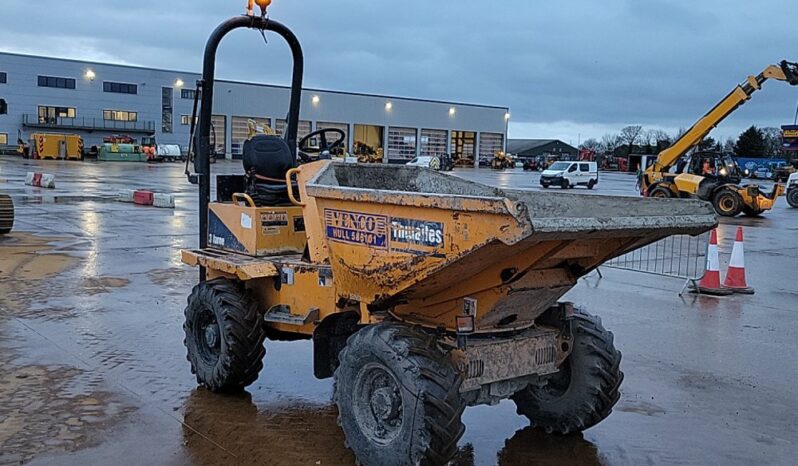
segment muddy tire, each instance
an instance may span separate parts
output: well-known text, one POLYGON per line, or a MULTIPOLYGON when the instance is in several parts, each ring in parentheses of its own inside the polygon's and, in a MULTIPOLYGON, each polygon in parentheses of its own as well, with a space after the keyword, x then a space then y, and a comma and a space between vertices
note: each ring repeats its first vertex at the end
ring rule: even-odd
POLYGON ((786 195, 787 201, 790 206, 794 208, 798 208, 798 188, 791 188, 787 193, 786 195))
POLYGON ((191 365, 192 373, 196 374, 198 383, 215 392, 237 392, 254 382, 263 366, 265 332, 257 303, 240 282, 219 278, 196 285, 188 299, 184 325, 185 336, 184 343, 187 349, 187 358, 191 365))
POLYGON ((563 435, 580 432, 595 425, 607 417, 620 397, 619 388, 623 379, 623 374, 620 370, 621 353, 614 347, 612 333, 604 329, 599 318, 574 308, 573 323, 573 350, 561 367, 559 372, 550 377, 545 385, 532 385, 514 395, 512 399, 516 404, 518 414, 526 416, 534 427, 539 428, 549 433, 554 433, 563 435))
POLYGON ((719 215, 727 217, 734 217, 740 214, 743 210, 744 205, 742 199, 738 193, 728 188, 722 188, 713 195, 712 202, 713 206, 718 214, 719 215))
POLYGON ((339 422, 345 434, 347 444, 363 466, 442 465, 447 463, 457 451, 457 443, 466 429, 460 419, 466 404, 458 392, 462 379, 460 373, 456 371, 448 355, 438 346, 435 338, 421 330, 406 325, 388 322, 369 326, 352 335, 339 356, 340 364, 334 375, 335 385, 334 396, 339 412, 339 422))
POLYGON ((0 235, 8 234, 12 230, 14 222, 14 206, 11 197, 7 195, 0 194, 0 235))
POLYGON ((652 189, 649 193, 648 197, 655 198, 673 198, 673 192, 666 188, 661 186, 657 186, 652 189))

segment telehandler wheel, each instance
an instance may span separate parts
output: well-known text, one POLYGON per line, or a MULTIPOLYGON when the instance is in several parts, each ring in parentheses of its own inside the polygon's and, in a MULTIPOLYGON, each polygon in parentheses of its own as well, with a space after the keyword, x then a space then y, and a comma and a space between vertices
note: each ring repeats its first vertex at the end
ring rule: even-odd
POLYGON ((793 188, 789 190, 788 191, 786 197, 789 205, 794 208, 798 208, 798 188, 793 188))
POLYGON ((242 283, 224 278, 219 278, 196 285, 188 299, 184 325, 185 336, 184 343, 187 349, 187 359, 191 363, 192 373, 196 374, 198 382, 214 392, 237 392, 254 382, 263 366, 265 330, 263 326, 257 302, 253 299, 242 283))
POLYGON ((549 378, 545 385, 531 385, 511 397, 517 406, 517 413, 528 417, 533 425, 547 432, 565 435, 582 431, 595 425, 607 417, 620 397, 619 388, 623 379, 623 374, 620 369, 621 354, 614 346, 612 333, 604 329, 599 318, 574 308, 573 323, 573 348, 571 353, 561 366, 559 372, 549 378))
POLYGON ((717 213, 722 216, 731 217, 737 216, 742 212, 744 205, 742 199, 738 193, 728 188, 722 188, 713 195, 712 202, 717 213))
POLYGON ((457 451, 457 442, 466 430, 460 419, 466 404, 459 392, 462 379, 449 357, 438 345, 434 337, 417 328, 402 324, 386 322, 369 326, 352 335, 339 356, 340 364, 334 375, 335 385, 334 396, 339 412, 339 422, 344 432, 348 447, 352 449, 361 465, 368 466, 443 465, 447 463, 457 451))
POLYGON ((11 197, 0 193, 0 235, 2 235, 10 233, 13 227, 14 221, 14 206, 11 197))
POLYGON ((673 194, 670 190, 661 186, 659 186, 652 189, 649 194, 649 197, 654 198, 672 198, 673 194))

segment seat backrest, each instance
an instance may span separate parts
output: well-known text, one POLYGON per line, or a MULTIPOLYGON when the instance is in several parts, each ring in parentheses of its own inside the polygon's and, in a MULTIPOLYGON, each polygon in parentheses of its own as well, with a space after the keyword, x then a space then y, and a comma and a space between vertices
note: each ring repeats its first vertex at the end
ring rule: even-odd
POLYGON ((293 156, 286 142, 280 137, 273 135, 257 135, 244 143, 243 152, 243 164, 245 172, 254 174, 276 181, 262 180, 257 181, 269 184, 285 184, 285 173, 294 166, 293 156))

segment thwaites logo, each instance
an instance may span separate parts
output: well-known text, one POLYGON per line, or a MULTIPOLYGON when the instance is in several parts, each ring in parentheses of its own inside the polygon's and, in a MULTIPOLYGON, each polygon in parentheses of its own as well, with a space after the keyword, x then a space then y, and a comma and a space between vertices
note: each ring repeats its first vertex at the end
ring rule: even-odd
POLYGON ((391 217, 391 243, 402 243, 412 245, 423 246, 431 248, 442 248, 444 245, 444 227, 443 223, 411 219, 397 218, 391 217))
POLYGON ((324 214, 327 237, 332 240, 346 243, 363 245, 376 248, 385 249, 388 244, 388 217, 384 216, 328 209, 324 209, 324 214))

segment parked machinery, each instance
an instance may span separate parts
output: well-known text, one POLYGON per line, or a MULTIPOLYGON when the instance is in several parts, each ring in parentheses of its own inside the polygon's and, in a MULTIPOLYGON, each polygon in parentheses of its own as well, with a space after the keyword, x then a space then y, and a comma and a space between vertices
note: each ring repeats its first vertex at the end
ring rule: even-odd
POLYGON ((515 168, 515 163, 514 159, 503 151, 495 151, 494 157, 491 162, 491 168, 497 169, 515 168))
MULTIPOLYGON (((35 133, 31 135, 30 150, 33 158, 42 159, 47 159, 82 160, 84 146, 83 140, 79 135, 73 134, 45 133, 35 133)), ((24 145, 20 143, 20 149, 24 150, 24 145)))
POLYGON ((788 179, 786 195, 787 200, 790 206, 794 208, 798 208, 798 172, 791 174, 788 179))
POLYGON ((719 215, 732 217, 742 213, 753 217, 771 209, 777 199, 784 191, 783 185, 776 184, 770 193, 763 192, 757 184, 741 185, 741 173, 733 156, 707 151, 693 156, 693 161, 700 160, 698 165, 692 162, 686 165, 685 170, 673 170, 689 151, 696 147, 720 122, 742 105, 769 79, 784 81, 791 85, 798 85, 798 63, 783 61, 778 65, 771 65, 756 76, 749 76, 746 81, 739 85, 688 130, 672 145, 660 153, 655 163, 645 170, 640 192, 645 196, 665 198, 697 198, 711 202, 719 215))
POLYGON ((588 429, 607 417, 620 396, 621 356, 599 319, 567 303, 556 302, 580 279, 605 261, 672 234, 699 234, 718 224, 712 208, 699 201, 658 201, 606 197, 598 208, 588 197, 501 190, 424 168, 375 164, 349 164, 323 160, 297 165, 297 134, 302 88, 303 56, 299 41, 289 29, 272 18, 252 16, 233 17, 217 28, 206 45, 195 171, 188 179, 199 184, 199 249, 182 251, 182 261, 200 268, 200 281, 189 295, 184 324, 188 360, 198 382, 214 392, 237 392, 255 381, 263 367, 264 339, 313 340, 315 376, 335 379, 334 396, 347 444, 364 466, 444 465, 452 458, 465 428, 460 418, 465 407, 512 399, 521 414, 549 433, 568 434, 588 429), (243 174, 216 177, 217 202, 211 202, 211 122, 217 48, 227 34, 241 27, 273 32, 288 41, 294 63, 286 136, 256 135, 244 146, 243 174))

